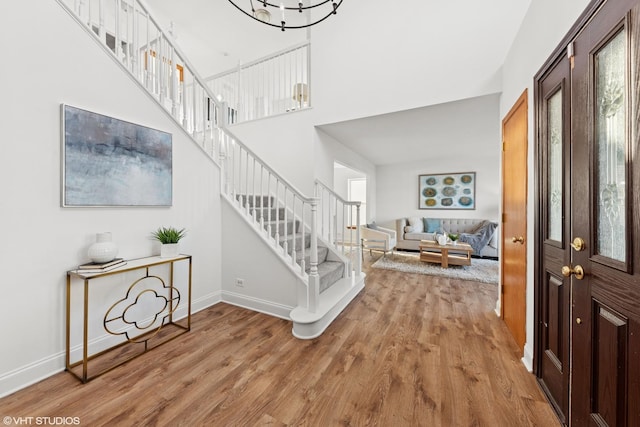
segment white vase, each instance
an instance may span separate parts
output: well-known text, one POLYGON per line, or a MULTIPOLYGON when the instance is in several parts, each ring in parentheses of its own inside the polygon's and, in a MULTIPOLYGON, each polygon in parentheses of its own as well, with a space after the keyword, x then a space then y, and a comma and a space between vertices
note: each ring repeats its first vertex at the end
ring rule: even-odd
POLYGON ((88 250, 88 256, 93 262, 100 263, 108 262, 114 259, 118 252, 118 247, 112 240, 112 236, 110 232, 96 233, 96 242, 91 245, 88 250))
POLYGON ((161 246, 161 250, 160 257, 163 258, 170 258, 175 257, 179 255, 179 245, 178 243, 174 243, 172 244, 162 244, 161 246))

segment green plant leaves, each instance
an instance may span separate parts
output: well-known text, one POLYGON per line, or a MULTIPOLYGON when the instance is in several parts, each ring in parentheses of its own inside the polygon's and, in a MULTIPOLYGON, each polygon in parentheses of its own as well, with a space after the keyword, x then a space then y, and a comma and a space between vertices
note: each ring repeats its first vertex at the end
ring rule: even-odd
POLYGON ((163 244, 169 244, 178 243, 182 238, 186 236, 186 230, 187 229, 183 228, 179 230, 173 227, 160 227, 155 231, 151 233, 153 238, 159 241, 163 244))

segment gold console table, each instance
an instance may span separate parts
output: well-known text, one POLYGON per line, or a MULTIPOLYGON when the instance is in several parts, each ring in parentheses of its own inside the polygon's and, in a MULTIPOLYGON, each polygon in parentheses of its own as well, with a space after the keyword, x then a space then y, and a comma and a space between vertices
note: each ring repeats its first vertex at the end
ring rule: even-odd
POLYGON ((191 303, 192 259, 191 255, 179 255, 172 258, 161 258, 157 256, 130 260, 124 266, 105 272, 91 274, 76 270, 67 271, 66 290, 66 357, 65 362, 66 370, 84 383, 115 368, 140 355, 189 331, 191 327, 191 303), (91 281, 109 276, 113 276, 142 269, 143 275, 131 284, 122 298, 114 302, 104 315, 103 324, 105 332, 115 336, 122 335, 125 340, 93 354, 89 354, 88 344, 89 338, 89 293, 91 281), (82 297, 82 359, 71 361, 71 336, 72 284, 74 278, 83 281, 82 297), (173 315, 180 304, 181 296, 179 290, 174 287, 174 264, 178 262, 188 262, 188 276, 187 317, 174 321, 173 315), (135 307, 140 300, 155 298, 152 302, 159 303, 159 311, 144 319, 134 319, 138 313, 135 307), (150 268, 169 264, 168 285, 160 276, 151 274, 150 268), (89 362, 93 362, 98 372, 90 376, 89 372, 89 362))

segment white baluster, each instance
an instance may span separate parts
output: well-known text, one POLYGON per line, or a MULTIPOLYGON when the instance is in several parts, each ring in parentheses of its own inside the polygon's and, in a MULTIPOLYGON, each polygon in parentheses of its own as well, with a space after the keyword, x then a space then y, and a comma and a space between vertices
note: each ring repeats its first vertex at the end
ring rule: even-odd
POLYGON ((98 20, 99 27, 97 28, 99 29, 98 36, 102 43, 106 45, 104 18, 104 0, 99 0, 98 6, 98 11, 99 15, 98 20))
POLYGON ((287 192, 287 187, 283 185, 284 193, 283 201, 284 213, 283 227, 284 241, 284 251, 285 257, 287 253, 288 255, 288 240, 289 236, 288 229, 288 215, 287 192))
MULTIPOLYGON (((232 169, 231 178, 231 185, 232 197, 235 203, 237 195, 236 186, 236 179, 235 181, 236 173, 236 164, 235 160, 236 156, 236 145, 232 139, 231 142, 232 155, 231 164, 232 169)), ((239 154, 237 157, 239 158, 239 154)))
POLYGON ((158 39, 158 50, 156 59, 158 67, 158 73, 157 71, 158 79, 158 91, 159 101, 164 108, 165 106, 165 82, 164 51, 163 44, 164 38, 161 33, 159 29, 157 29, 158 39))
POLYGON ((311 87, 312 89, 311 82, 311 67, 310 48, 310 44, 306 44, 308 45, 305 48, 306 53, 306 57, 307 89, 307 107, 311 107, 312 105, 312 92, 311 87))
POLYGON ((253 163, 251 173, 252 192, 253 198, 253 221, 257 223, 257 215, 258 203, 255 201, 258 200, 258 201, 261 206, 261 201, 258 199, 256 199, 256 161, 255 157, 252 156, 253 163))
POLYGON ((260 166, 260 197, 261 201, 260 222, 260 226, 261 230, 264 230, 264 215, 266 207, 265 206, 265 201, 268 201, 265 197, 264 188, 264 167, 261 163, 260 166))
POLYGON ((308 310, 313 313, 317 312, 319 306, 320 282, 318 271, 317 230, 316 232, 317 216, 317 208, 318 202, 316 198, 311 201, 311 226, 310 261, 310 268, 308 284, 308 295, 309 305, 308 310))
POLYGON ((305 253, 306 249, 306 245, 305 243, 306 239, 305 234, 306 229, 305 212, 305 208, 306 204, 303 201, 301 211, 301 225, 302 229, 301 233, 302 241, 301 260, 300 264, 301 274, 304 275, 306 270, 305 260, 306 255, 305 253))
MULTIPOLYGON (((276 178, 276 187, 275 196, 276 208, 276 212, 279 212, 276 214, 275 233, 275 242, 277 248, 280 242, 279 226, 280 222, 279 205, 280 204, 279 197, 279 179, 276 178)), ((286 214, 286 208, 285 210, 285 216, 286 214)))
POLYGON ((177 87, 179 80, 176 63, 175 54, 175 49, 171 48, 171 57, 169 66, 171 71, 170 72, 171 77, 172 75, 171 82, 170 95, 172 102, 172 115, 174 118, 178 118, 178 109, 177 94, 178 92, 177 87))
POLYGON ((362 272, 362 250, 360 230, 361 223, 360 222, 360 202, 356 206, 356 250, 355 257, 353 260, 355 264, 354 268, 356 276, 360 276, 362 272))
POLYGON ((247 150, 246 154, 245 169, 245 193, 244 191, 245 197, 245 204, 246 214, 249 215, 249 187, 248 189, 249 182, 249 154, 247 150))
POLYGON ((119 61, 123 63, 120 53, 121 49, 120 20, 121 0, 115 0, 115 4, 114 23, 115 30, 114 39, 115 37, 114 46, 114 54, 119 61))
POLYGON ((151 49, 150 26, 150 18, 149 14, 145 10, 146 22, 146 41, 145 62, 146 82, 146 86, 149 91, 153 94, 154 93, 152 75, 152 61, 153 61, 151 49))
MULTIPOLYGON (((291 225, 292 231, 291 233, 292 237, 292 250, 291 248, 292 265, 295 269, 296 261, 296 239, 297 241, 296 232, 296 217, 295 213, 296 201, 296 194, 292 192, 292 227, 291 225)), ((301 245, 305 245, 302 242, 301 245)))
POLYGON ((194 139, 195 139, 197 135, 196 114, 197 107, 196 92, 196 78, 194 73, 192 80, 193 81, 192 92, 193 96, 192 103, 192 110, 190 115, 192 122, 192 135, 194 139))
MULTIPOLYGON (((271 230, 272 214, 273 206, 271 192, 271 172, 268 172, 267 186, 268 206, 268 211, 267 215, 268 217, 267 234, 270 238, 271 234, 271 230)), ((278 212, 276 210, 275 215, 278 216, 278 212)))

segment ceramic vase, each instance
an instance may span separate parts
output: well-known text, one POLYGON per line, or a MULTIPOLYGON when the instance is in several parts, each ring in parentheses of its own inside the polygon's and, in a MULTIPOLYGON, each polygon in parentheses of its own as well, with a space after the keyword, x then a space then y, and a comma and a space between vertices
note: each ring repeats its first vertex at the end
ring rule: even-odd
POLYGON ((170 258, 175 257, 179 255, 179 244, 177 243, 173 243, 171 244, 162 244, 161 246, 161 250, 160 257, 163 258, 170 258))
POLYGON ((96 263, 101 263, 108 262, 114 259, 118 252, 118 247, 112 240, 112 236, 110 232, 96 233, 96 242, 91 245, 88 250, 88 255, 91 260, 96 263))

